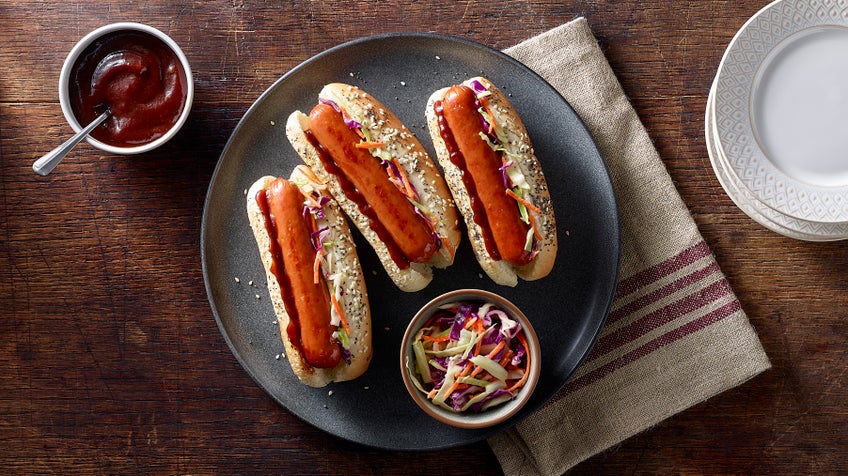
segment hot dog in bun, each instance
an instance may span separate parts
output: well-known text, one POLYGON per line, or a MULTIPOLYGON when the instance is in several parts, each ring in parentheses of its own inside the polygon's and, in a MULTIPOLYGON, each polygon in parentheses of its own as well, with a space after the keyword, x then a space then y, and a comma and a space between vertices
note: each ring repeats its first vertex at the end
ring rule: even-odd
POLYGON ((401 290, 411 292, 424 288, 432 279, 432 267, 445 268, 453 263, 455 251, 461 238, 458 215, 449 191, 433 160, 415 137, 392 112, 371 95, 352 85, 334 83, 326 85, 319 93, 317 105, 307 115, 297 110, 289 116, 286 127, 287 137, 296 151, 322 181, 327 182, 330 193, 373 248, 390 277, 401 290))
POLYGON ((321 387, 332 381, 353 380, 366 370, 371 359, 371 318, 365 282, 353 240, 343 215, 326 191, 326 186, 306 167, 300 164, 287 179, 268 176, 260 178, 250 188, 247 195, 247 212, 267 276, 268 288, 288 360, 295 375, 304 383, 313 387, 321 387))
POLYGON ((463 83, 435 91, 429 98, 426 113, 429 130, 436 152, 457 207, 464 218, 473 250, 483 270, 498 284, 515 286, 519 277, 529 281, 539 279, 549 274, 554 264, 557 248, 555 217, 548 187, 526 130, 512 105, 501 91, 485 78, 475 77, 463 83))

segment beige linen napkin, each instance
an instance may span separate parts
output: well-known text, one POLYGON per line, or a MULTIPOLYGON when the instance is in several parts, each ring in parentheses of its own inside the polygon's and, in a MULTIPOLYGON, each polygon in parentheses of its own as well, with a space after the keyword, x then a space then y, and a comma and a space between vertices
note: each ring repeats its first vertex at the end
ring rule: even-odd
POLYGON ((618 201, 622 234, 622 254, 619 282, 608 321, 593 350, 563 390, 535 414, 513 428, 488 440, 506 475, 561 474, 583 460, 606 449, 676 413, 747 380, 771 366, 750 323, 675 188, 648 135, 619 84, 585 20, 580 18, 509 48, 506 52, 539 73, 563 95, 585 122, 609 168, 618 201))

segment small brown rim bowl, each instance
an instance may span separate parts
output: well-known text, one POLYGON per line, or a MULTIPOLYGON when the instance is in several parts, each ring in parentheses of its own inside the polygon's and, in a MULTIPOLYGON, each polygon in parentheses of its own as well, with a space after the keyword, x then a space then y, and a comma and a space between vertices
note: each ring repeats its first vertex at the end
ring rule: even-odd
POLYGON ((421 308, 411 320, 403 336, 400 354, 400 368, 405 386, 413 401, 426 413, 440 422, 456 427, 468 429, 479 429, 499 424, 507 420, 522 408, 531 397, 539 378, 541 366, 541 353, 538 337, 526 315, 514 304, 500 295, 480 289, 460 289, 443 294, 435 298, 421 308), (506 313, 512 319, 520 323, 527 342, 527 354, 530 358, 529 375, 524 385, 513 399, 476 413, 470 411, 458 412, 446 409, 430 401, 425 394, 414 385, 412 375, 415 371, 415 356, 412 347, 413 340, 420 329, 440 307, 455 302, 475 302, 480 303, 491 302, 506 313))

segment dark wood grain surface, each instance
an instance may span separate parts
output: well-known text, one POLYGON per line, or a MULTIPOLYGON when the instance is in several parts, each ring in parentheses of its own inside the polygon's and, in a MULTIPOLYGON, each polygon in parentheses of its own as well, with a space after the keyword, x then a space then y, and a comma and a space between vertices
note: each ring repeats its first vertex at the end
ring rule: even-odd
POLYGON ((282 74, 316 53, 359 36, 396 31, 432 31, 462 36, 501 49, 579 16, 586 17, 706 239, 757 331, 775 368, 749 382, 671 418, 576 467, 573 474, 685 473, 836 474, 848 468, 848 362, 848 242, 804 243, 767 231, 736 208, 713 175, 703 140, 703 115, 708 89, 723 52, 736 30, 766 1, 566 1, 438 2, 291 1, 55 2, 0 0, 0 356, 0 473, 7 474, 497 474, 501 470, 486 442, 439 452, 403 453, 372 450, 322 433, 289 414, 257 387, 235 360, 219 332, 205 294, 199 252, 201 215, 208 182, 227 138, 250 104, 282 74), (197 89, 193 112, 182 132, 161 150, 135 157, 108 156, 83 143, 48 178, 34 175, 31 162, 69 136, 56 96, 61 62, 78 39, 98 26, 114 21, 142 21, 169 33, 183 48, 193 67, 197 89))

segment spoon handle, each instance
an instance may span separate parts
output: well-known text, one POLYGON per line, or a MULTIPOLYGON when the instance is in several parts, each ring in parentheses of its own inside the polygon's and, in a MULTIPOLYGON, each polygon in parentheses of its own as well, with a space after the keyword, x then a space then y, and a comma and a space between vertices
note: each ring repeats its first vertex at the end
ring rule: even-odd
POLYGON ((111 112, 107 111, 99 116, 86 127, 62 144, 37 160, 32 167, 34 172, 40 175, 45 176, 50 173, 67 154, 80 142, 109 117, 111 112))

